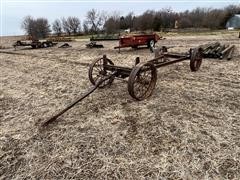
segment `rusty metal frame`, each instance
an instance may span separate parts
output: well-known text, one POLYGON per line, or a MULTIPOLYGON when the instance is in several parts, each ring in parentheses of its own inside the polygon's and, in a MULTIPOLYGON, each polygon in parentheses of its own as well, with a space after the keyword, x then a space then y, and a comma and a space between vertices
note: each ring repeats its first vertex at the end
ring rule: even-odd
POLYGON ((79 98, 77 99, 55 115, 50 118, 43 123, 42 126, 46 126, 47 125, 56 119, 61 115, 70 109, 79 102, 81 101, 95 91, 97 88, 104 87, 107 85, 112 83, 115 77, 123 79, 129 77, 128 82, 128 92, 134 99, 139 100, 143 100, 151 95, 155 86, 157 78, 157 68, 169 65, 187 60, 190 60, 190 67, 192 71, 197 71, 200 66, 202 61, 202 57, 201 50, 197 49, 193 50, 193 52, 190 48, 190 53, 186 55, 181 54, 164 52, 157 57, 144 63, 140 63, 139 56, 135 60, 135 66, 132 68, 119 66, 115 66, 112 61, 108 59, 106 55, 99 59, 94 61, 91 65, 89 71, 89 78, 93 86, 79 98), (139 87, 143 86, 145 89, 141 96, 137 95, 137 90, 134 89, 134 84, 138 83, 141 78, 137 77, 147 73, 150 73, 150 79, 142 79, 143 83, 139 87), (97 67, 101 66, 98 73, 99 73, 100 77, 95 80, 92 76, 93 69, 94 67, 99 68, 97 67), (96 66, 98 62, 98 61, 103 63, 97 66, 96 66), (109 74, 105 73, 109 70, 109 74))

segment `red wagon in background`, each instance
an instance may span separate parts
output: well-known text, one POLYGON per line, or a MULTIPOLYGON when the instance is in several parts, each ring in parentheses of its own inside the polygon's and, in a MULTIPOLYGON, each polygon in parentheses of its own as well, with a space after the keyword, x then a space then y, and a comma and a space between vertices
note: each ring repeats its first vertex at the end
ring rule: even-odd
POLYGON ((114 48, 114 49, 118 49, 127 47, 138 48, 138 46, 148 45, 146 46, 149 47, 154 47, 156 42, 161 39, 163 38, 159 36, 155 33, 151 34, 145 34, 131 35, 127 35, 120 37, 119 44, 119 46, 115 47, 114 48))

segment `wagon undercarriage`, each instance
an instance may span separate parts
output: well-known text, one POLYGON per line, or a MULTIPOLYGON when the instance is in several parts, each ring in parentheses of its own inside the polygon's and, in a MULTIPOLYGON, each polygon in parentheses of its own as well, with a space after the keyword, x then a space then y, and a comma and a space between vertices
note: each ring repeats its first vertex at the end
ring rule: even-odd
POLYGON ((94 61, 90 66, 88 75, 90 81, 94 86, 91 88, 79 98, 69 105, 63 110, 58 113, 43 123, 43 125, 46 125, 54 120, 65 112, 71 108, 76 104, 88 96, 98 88, 103 88, 112 84, 115 78, 119 78, 123 79, 128 78, 128 91, 131 97, 137 100, 143 100, 149 97, 153 92, 155 88, 157 79, 157 69, 161 67, 180 62, 187 60, 190 60, 190 67, 191 71, 196 71, 200 68, 202 61, 202 51, 200 47, 195 49, 190 49, 189 53, 185 55, 176 53, 169 53, 163 50, 156 55, 155 53, 155 58, 144 63, 141 63, 139 58, 135 58, 135 64, 133 68, 119 66, 115 66, 113 62, 105 55, 101 58, 94 61))

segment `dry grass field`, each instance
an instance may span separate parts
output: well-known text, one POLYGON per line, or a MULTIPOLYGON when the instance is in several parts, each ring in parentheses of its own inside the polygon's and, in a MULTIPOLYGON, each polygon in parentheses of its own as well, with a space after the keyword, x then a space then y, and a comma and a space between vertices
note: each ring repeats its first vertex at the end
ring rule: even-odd
MULTIPOLYGON (((120 54, 112 48, 118 45, 118 41, 106 42, 101 42, 106 47, 102 49, 85 49, 86 40, 71 42, 72 48, 61 49, 56 47, 44 49, 17 48, 16 52, 13 48, 1 50, 20 54, 10 54, 0 53, 0 79, 1 83, 0 96, 0 179, 240 179, 240 47, 237 33, 225 33, 224 35, 174 36, 158 42, 158 45, 176 46, 170 51, 184 52, 201 44, 218 40, 223 43, 229 43, 237 45, 233 60, 204 59, 201 68, 198 72, 191 72, 187 61, 158 69, 158 78, 156 88, 152 96, 144 101, 134 101, 127 92, 127 81, 115 80, 111 87, 104 89, 99 89, 87 98, 44 129, 39 129, 39 123, 43 121, 81 95, 91 85, 88 78, 88 64, 105 53, 117 65, 132 67, 134 59, 139 56, 142 61, 150 60, 154 55, 147 49, 133 50, 129 48, 122 50, 120 54)), ((14 39, 2 38, 1 43, 8 47, 13 43, 14 39)))

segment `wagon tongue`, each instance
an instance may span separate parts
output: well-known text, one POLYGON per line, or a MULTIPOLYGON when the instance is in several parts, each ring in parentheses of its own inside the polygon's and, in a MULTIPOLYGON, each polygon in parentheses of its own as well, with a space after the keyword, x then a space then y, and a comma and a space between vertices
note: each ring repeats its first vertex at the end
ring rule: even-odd
POLYGON ((70 104, 65 108, 64 109, 60 111, 56 114, 45 121, 40 125, 43 127, 45 127, 46 126, 57 119, 60 116, 70 109, 79 102, 86 98, 87 97, 92 93, 103 83, 108 80, 112 78, 116 75, 116 72, 113 72, 113 73, 107 76, 102 77, 98 79, 95 85, 90 88, 89 89, 88 91, 81 95, 82 96, 78 98, 70 104))

